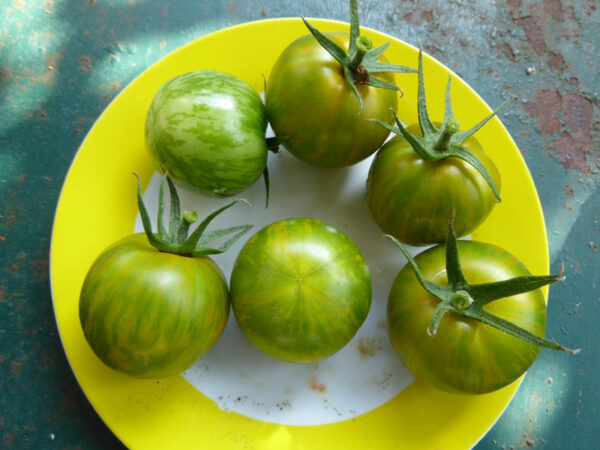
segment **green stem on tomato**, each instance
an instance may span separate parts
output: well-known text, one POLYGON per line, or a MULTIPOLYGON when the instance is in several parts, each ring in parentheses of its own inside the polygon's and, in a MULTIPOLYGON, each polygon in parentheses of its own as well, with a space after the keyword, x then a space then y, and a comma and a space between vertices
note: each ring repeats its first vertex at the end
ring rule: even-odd
POLYGON ((537 289, 543 286, 563 279, 561 275, 520 277, 496 283, 476 284, 470 284, 465 278, 459 263, 457 240, 451 219, 446 244, 446 272, 448 279, 448 286, 438 285, 424 279, 416 262, 405 247, 393 236, 388 235, 405 256, 423 289, 440 301, 433 312, 431 325, 427 331, 430 336, 434 336, 443 317, 448 313, 468 317, 498 329, 526 342, 533 345, 576 354, 579 350, 571 350, 557 343, 536 335, 508 321, 485 310, 484 306, 492 301, 502 298, 508 295, 515 295, 537 289))
POLYGON ((144 231, 150 244, 161 252, 176 254, 184 256, 198 256, 222 253, 229 249, 232 244, 250 229, 253 225, 246 225, 205 233, 205 229, 215 217, 238 202, 238 199, 212 213, 204 219, 192 234, 188 236, 189 227, 198 220, 198 214, 194 211, 185 211, 181 214, 178 194, 173 182, 167 174, 163 179, 159 191, 158 223, 163 224, 164 206, 164 180, 166 179, 170 193, 170 216, 168 233, 160 224, 158 235, 153 232, 150 218, 142 196, 141 181, 138 175, 134 173, 138 180, 137 195, 137 201, 144 231), (203 247, 203 245, 230 234, 235 234, 223 244, 217 248, 203 247))
POLYGON ((348 66, 352 71, 356 72, 359 68, 363 61, 364 57, 368 51, 372 49, 373 43, 370 38, 364 36, 360 36, 355 39, 356 49, 354 55, 351 55, 351 59, 348 66))
POLYGON ((458 122, 454 120, 450 92, 451 78, 449 78, 446 91, 444 118, 441 128, 438 128, 429 116, 427 106, 423 68, 423 59, 422 50, 419 50, 418 84, 417 95, 417 110, 418 122, 422 136, 413 134, 406 130, 397 117, 395 118, 397 126, 393 127, 380 121, 375 121, 380 125, 398 135, 403 136, 419 156, 426 161, 438 161, 450 157, 460 158, 470 165, 479 172, 489 186, 497 200, 500 201, 500 195, 493 179, 484 164, 470 151, 462 145, 463 143, 497 114, 506 102, 476 125, 468 130, 460 131, 458 122))
POLYGON ((414 69, 405 66, 383 63, 379 61, 387 45, 383 45, 373 49, 372 40, 365 36, 360 36, 360 28, 358 14, 357 0, 350 0, 350 35, 348 51, 341 47, 327 36, 315 28, 302 16, 302 20, 310 32, 317 41, 341 66, 344 77, 349 87, 358 100, 361 113, 364 106, 362 97, 355 84, 365 84, 377 88, 400 90, 397 86, 373 76, 369 73, 416 73, 414 69))
POLYGON ((460 130, 460 125, 458 121, 453 119, 447 121, 443 128, 442 132, 437 139, 436 143, 434 145, 434 149, 438 152, 444 152, 448 150, 449 144, 452 137, 455 134, 460 130))

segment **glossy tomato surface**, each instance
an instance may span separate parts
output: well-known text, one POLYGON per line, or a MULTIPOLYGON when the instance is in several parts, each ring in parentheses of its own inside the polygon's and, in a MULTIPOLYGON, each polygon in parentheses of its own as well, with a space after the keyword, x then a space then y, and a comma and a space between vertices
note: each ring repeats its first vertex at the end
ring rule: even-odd
MULTIPOLYGON (((451 157, 438 161, 424 161, 403 137, 397 136, 385 144, 378 152, 371 166, 367 183, 367 199, 370 210, 376 222, 383 231, 394 236, 406 244, 418 246, 443 242, 446 236, 447 226, 451 216, 455 213, 454 227, 458 237, 466 236, 474 230, 487 218, 495 204, 496 200, 493 192, 481 174, 470 164, 459 158, 451 157)), ((498 190, 500 190, 500 175, 492 160, 486 155, 476 138, 470 138, 462 144, 481 161, 490 174, 498 190)), ((406 128, 414 134, 421 134, 417 124, 406 128)))
POLYGON ((186 257, 158 251, 148 243, 145 234, 140 233, 125 237, 104 251, 93 264, 85 279, 80 297, 80 318, 85 337, 96 354, 103 362, 114 369, 132 376, 144 378, 158 378, 180 373, 188 368, 206 353, 216 342, 223 332, 229 313, 229 301, 226 280, 217 265, 209 257, 186 257))
MULTIPOLYGON (((431 325, 433 312, 439 301, 422 288, 411 268, 407 265, 402 269, 392 285, 388 302, 388 330, 392 346, 404 364, 415 377, 427 380, 439 389, 456 393, 479 394, 493 391, 512 383, 528 369, 540 352, 539 348, 483 323, 447 312, 442 318, 436 336, 430 336, 427 331, 431 325)), ((465 277, 469 283, 474 284, 505 280, 513 277, 530 275, 528 269, 512 255, 499 247, 485 243, 463 240, 458 242, 460 261, 465 277)), ((540 289, 494 301, 485 306, 486 310, 540 336, 545 335, 546 309, 543 295, 540 289)), ((445 245, 430 248, 414 258, 425 279, 440 285, 447 285, 445 245)))
MULTIPOLYGON (((276 62, 268 79, 265 100, 265 104, 269 121, 276 135, 286 149, 303 161, 320 167, 345 167, 361 161, 376 151, 389 135, 389 131, 366 119, 376 119, 392 124, 394 119, 390 109, 397 110, 397 95, 395 91, 363 85, 356 85, 365 103, 361 113, 359 101, 346 82, 342 67, 310 34, 296 40, 285 49, 276 62)), ((345 50, 348 50, 348 33, 323 33, 345 50)), ((384 81, 394 83, 394 74, 376 74, 384 81)))
POLYGON ((276 222, 264 228, 249 239, 236 260, 231 277, 230 287, 233 311, 241 330, 250 342, 267 354, 291 362, 310 362, 322 359, 338 351, 351 340, 367 316, 371 301, 371 282, 369 269, 360 250, 349 237, 335 228, 321 221, 305 218, 294 218, 276 222))
POLYGON ((266 165, 267 153, 265 134, 267 125, 264 105, 260 97, 249 84, 239 78, 220 72, 208 70, 201 70, 180 75, 166 82, 157 92, 149 109, 146 121, 146 144, 157 165, 167 172, 179 185, 205 194, 217 196, 231 196, 248 188, 260 177, 266 165))

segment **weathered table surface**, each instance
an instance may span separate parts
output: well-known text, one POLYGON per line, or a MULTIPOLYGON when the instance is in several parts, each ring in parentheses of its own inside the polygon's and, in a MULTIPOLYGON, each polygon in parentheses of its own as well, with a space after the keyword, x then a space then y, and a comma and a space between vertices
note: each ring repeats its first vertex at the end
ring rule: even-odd
MULTIPOLYGON (((266 18, 300 16, 347 20, 347 1, 203 0, 178 0, 171 2, 151 0, 0 0, 0 448, 106 448, 120 445, 93 410, 77 385, 61 348, 54 319, 48 277, 48 253, 54 212, 67 170, 86 133, 113 97, 147 66, 188 41, 231 25, 266 18)), ((564 262, 568 280, 550 288, 548 335, 571 347, 582 347, 582 353, 574 358, 543 350, 510 406, 477 448, 597 448, 600 358, 599 341, 600 298, 596 278, 600 270, 600 195, 596 188, 600 172, 599 60, 600 13, 596 0, 466 0, 434 1, 362 0, 359 5, 362 24, 418 45, 458 73, 491 105, 498 105, 506 96, 514 99, 500 116, 520 148, 539 191, 548 230, 552 271, 557 271, 564 262)))

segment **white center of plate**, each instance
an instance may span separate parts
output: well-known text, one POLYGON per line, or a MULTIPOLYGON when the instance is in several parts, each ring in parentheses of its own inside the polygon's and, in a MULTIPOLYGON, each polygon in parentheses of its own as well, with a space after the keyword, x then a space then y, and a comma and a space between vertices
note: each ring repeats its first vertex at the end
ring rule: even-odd
MULTIPOLYGON (((350 343, 336 354, 317 363, 303 365, 284 362, 261 353, 246 340, 239 329, 232 314, 222 337, 204 358, 183 374, 188 382, 226 411, 232 411, 263 421, 291 425, 315 425, 347 420, 372 410, 392 399, 412 382, 413 378, 400 362, 389 342, 386 329, 386 311, 387 297, 393 281, 405 261, 400 251, 389 239, 385 239, 371 216, 366 203, 366 181, 372 157, 346 169, 320 169, 301 162, 283 149, 277 154, 269 154, 268 165, 271 182, 270 206, 265 210, 265 188, 262 179, 239 196, 251 201, 252 207, 239 203, 215 219, 209 230, 251 223, 255 227, 223 255, 213 256, 214 261, 220 266, 228 280, 237 254, 250 236, 267 225, 282 219, 294 217, 309 217, 327 222, 347 234, 361 249, 370 268, 373 287, 372 307, 366 320, 350 343)), ((201 219, 232 199, 216 199, 193 194, 179 189, 182 210, 197 210, 201 219)), ((160 175, 156 172, 143 196, 152 218, 156 217, 160 175)), ((142 231, 139 215, 135 231, 142 231)))

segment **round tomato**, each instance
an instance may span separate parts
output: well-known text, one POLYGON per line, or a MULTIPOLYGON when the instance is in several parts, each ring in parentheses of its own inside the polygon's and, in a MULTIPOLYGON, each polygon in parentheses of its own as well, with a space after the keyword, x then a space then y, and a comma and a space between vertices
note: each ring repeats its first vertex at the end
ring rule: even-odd
POLYGON ((228 288, 225 277, 219 268, 207 255, 223 253, 240 237, 250 229, 249 225, 240 226, 204 233, 208 225, 215 217, 235 204, 236 200, 218 209, 206 218, 188 235, 189 228, 199 218, 196 212, 188 211, 181 212, 178 194, 171 178, 166 176, 160 184, 158 215, 158 234, 153 232, 150 218, 142 197, 141 184, 138 179, 138 204, 144 232, 127 236, 107 248, 95 261, 87 274, 80 294, 79 313, 84 334, 92 349, 103 362, 117 371, 140 378, 159 378, 177 374, 187 369, 211 349, 222 334, 228 318, 230 306, 228 288), (164 226, 164 180, 169 184, 170 201, 169 229, 164 226), (228 239, 217 248, 205 247, 208 243, 229 235, 228 239))
POLYGON ((371 302, 371 282, 369 269, 361 252, 350 238, 335 228, 323 222, 307 218, 294 218, 276 222, 264 228, 249 239, 237 258, 231 275, 230 288, 232 307, 239 327, 248 340, 265 353, 290 362, 310 362, 322 359, 338 351, 350 341, 366 318, 371 302))
POLYGON ((303 19, 311 34, 301 37, 289 45, 278 58, 270 74, 265 95, 265 104, 269 121, 280 143, 294 155, 305 162, 322 167, 345 167, 361 161, 376 151, 388 137, 389 131, 379 128, 367 119, 374 119, 390 124, 394 121, 390 110, 396 110, 398 87, 394 85, 394 72, 415 72, 412 68, 388 63, 383 55, 388 43, 373 49, 373 43, 368 37, 360 35, 357 0, 350 0, 350 34, 336 32, 322 33, 303 19))
POLYGON ((220 337, 226 324, 229 312, 229 304, 227 284, 222 272, 209 257, 188 257, 159 251, 149 244, 145 234, 140 233, 125 237, 104 251, 94 263, 85 280, 80 297, 80 319, 86 339, 98 357, 106 364, 114 369, 135 377, 156 378, 177 374, 187 369, 210 349, 220 337))
MULTIPOLYGON (((372 216, 383 231, 410 245, 417 246, 442 242, 445 237, 446 225, 453 212, 457 213, 454 224, 458 236, 464 236, 472 232, 488 217, 496 202, 496 196, 486 181, 474 166, 463 159, 452 156, 435 161, 428 161, 417 154, 411 145, 405 138, 397 136, 385 144, 378 152, 371 166, 367 182, 367 200, 372 216)), ((480 144, 473 136, 461 144, 474 155, 486 168, 498 189, 500 189, 500 177, 496 166, 483 151, 480 144)), ((419 126, 415 124, 407 128, 408 132, 421 135, 419 126)))
POLYGON ((244 190, 256 182, 265 169, 267 158, 267 145, 265 135, 267 124, 264 106, 260 97, 248 83, 234 76, 211 70, 200 70, 178 76, 168 81, 158 90, 148 111, 146 122, 146 141, 148 149, 159 167, 168 173, 179 185, 206 194, 216 196, 231 196, 244 190))
POLYGON ((379 120, 379 126, 398 135, 382 147, 372 162, 367 182, 367 201, 372 215, 379 226, 387 233, 408 244, 415 246, 438 243, 444 241, 446 225, 452 214, 456 215, 454 226, 459 237, 470 233, 486 219, 496 202, 500 200, 500 175, 493 161, 484 153, 480 144, 473 135, 503 107, 506 102, 475 126, 467 130, 460 130, 460 124, 454 119, 450 93, 451 77, 447 84, 443 124, 434 123, 430 118, 427 111, 421 50, 419 56, 417 107, 419 123, 406 128, 396 116, 397 129, 379 120))
MULTIPOLYGON (((341 66, 317 41, 311 34, 298 39, 285 49, 276 62, 268 79, 265 101, 269 121, 277 137, 286 149, 303 161, 320 167, 344 167, 357 163, 374 153, 383 143, 389 134, 386 130, 367 120, 374 118, 389 123, 394 122, 390 109, 397 109, 397 94, 394 90, 380 89, 367 85, 356 85, 365 103, 361 112, 359 101, 347 83, 341 66)), ((328 37, 344 49, 348 49, 349 39, 347 33, 325 33, 328 37)), ((381 78, 393 84, 393 74, 381 74, 381 78)))
POLYGON ((427 380, 439 389, 455 393, 479 394, 493 391, 512 383, 527 370, 539 354, 541 345, 561 350, 565 349, 540 337, 545 334, 546 312, 544 298, 539 286, 560 280, 557 276, 533 277, 525 266, 510 253, 494 245, 472 241, 459 241, 456 245, 460 269, 453 269, 447 264, 447 245, 435 246, 416 256, 412 262, 418 267, 422 279, 439 287, 427 291, 417 277, 411 263, 402 269, 393 283, 389 296, 387 311, 389 336, 394 349, 407 369, 417 378, 427 380), (441 300, 432 293, 449 288, 450 271, 461 274, 454 276, 462 288, 449 294, 446 313, 439 317, 441 300), (514 329, 514 324, 529 333, 528 342, 506 332, 514 329), (475 314, 461 315, 462 308, 472 308, 475 314), (504 282, 492 288, 486 283, 504 282), (528 282, 520 281, 518 277, 528 277, 528 282), (494 289, 501 293, 491 296, 494 289), (489 323, 499 324, 499 329, 489 323), (476 315, 484 318, 475 320, 476 315), (505 325, 506 320, 513 325, 505 325), (519 282, 524 284, 517 289, 519 282))

